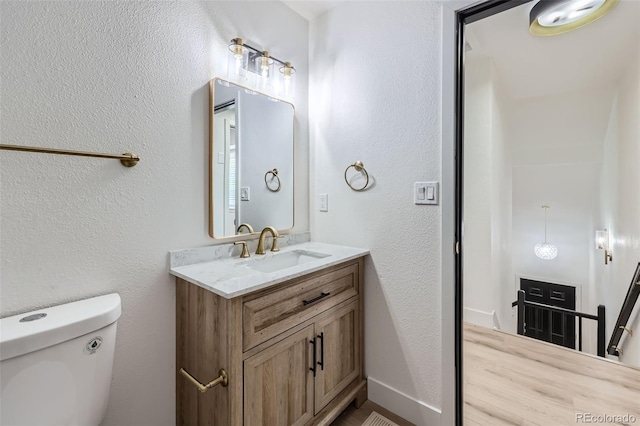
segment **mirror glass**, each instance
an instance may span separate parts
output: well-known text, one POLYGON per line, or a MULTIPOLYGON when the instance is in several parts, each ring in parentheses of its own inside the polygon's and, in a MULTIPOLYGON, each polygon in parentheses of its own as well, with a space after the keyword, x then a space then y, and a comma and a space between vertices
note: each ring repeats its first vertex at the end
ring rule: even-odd
POLYGON ((640 340, 627 332, 639 326, 640 301, 634 309, 628 298, 640 260, 640 131, 640 2, 620 2, 610 14, 578 30, 552 37, 534 37, 529 32, 527 18, 532 5, 528 3, 466 26, 464 173, 464 320, 482 330, 499 330, 567 348, 636 367, 640 366, 640 340), (523 299, 521 313, 517 301, 521 292, 523 299))
POLYGON ((593 23, 561 35, 539 38, 529 33, 529 12, 536 2, 524 4, 465 26, 464 95, 462 280, 463 290, 463 382, 464 424, 516 424, 539 425, 589 423, 591 413, 620 414, 619 420, 597 420, 603 423, 632 424, 639 418, 640 348, 640 301, 636 284, 640 278, 640 62, 640 1, 620 1, 613 11, 593 23))
MULTIPOLYGON (((238 234, 237 229, 242 224, 249 224, 257 233, 267 226, 272 226, 282 232, 294 227, 294 108, 292 104, 235 84, 216 77, 210 84, 211 110, 210 172, 210 220, 209 233, 214 238, 230 237, 238 234)), ((242 233, 248 232, 245 228, 242 233)))

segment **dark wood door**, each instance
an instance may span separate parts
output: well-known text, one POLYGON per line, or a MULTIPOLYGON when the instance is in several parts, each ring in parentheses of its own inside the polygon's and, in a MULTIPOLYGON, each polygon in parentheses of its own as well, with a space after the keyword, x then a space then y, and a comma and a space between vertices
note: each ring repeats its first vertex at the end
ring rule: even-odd
MULTIPOLYGON (((575 317, 565 314, 534 307, 525 307, 525 336, 534 338, 570 348, 575 349, 575 317)), ((568 309, 575 311, 576 306, 575 299, 575 287, 526 279, 520 279, 520 287, 525 293, 525 300, 568 309)))

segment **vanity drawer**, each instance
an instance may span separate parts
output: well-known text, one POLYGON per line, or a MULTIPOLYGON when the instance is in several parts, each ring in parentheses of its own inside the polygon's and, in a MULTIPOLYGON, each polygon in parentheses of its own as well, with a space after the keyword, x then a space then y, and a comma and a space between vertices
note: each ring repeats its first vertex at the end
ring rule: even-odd
POLYGON ((243 304, 243 350, 245 351, 273 337, 358 294, 360 278, 359 261, 340 265, 326 271, 294 280, 289 284, 270 292, 264 293, 252 299, 245 300, 243 304))

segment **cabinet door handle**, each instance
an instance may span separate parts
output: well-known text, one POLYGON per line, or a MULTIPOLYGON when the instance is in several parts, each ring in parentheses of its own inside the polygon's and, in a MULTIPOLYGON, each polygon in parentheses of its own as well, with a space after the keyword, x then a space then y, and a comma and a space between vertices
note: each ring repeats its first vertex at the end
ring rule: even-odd
POLYGON ((317 362, 317 365, 320 365, 322 372, 324 369, 324 365, 323 367, 324 361, 324 334, 322 331, 319 336, 318 334, 316 339, 320 339, 320 361, 317 362))
POLYGON ((313 376, 316 377, 316 370, 317 356, 316 345, 316 341, 317 340, 313 339, 308 342, 312 345, 313 355, 313 361, 312 366, 308 369, 313 372, 313 376))
POLYGON ((310 300, 303 300, 303 305, 305 306, 320 300, 330 295, 330 294, 328 291, 327 293, 321 292, 322 293, 318 296, 310 300))

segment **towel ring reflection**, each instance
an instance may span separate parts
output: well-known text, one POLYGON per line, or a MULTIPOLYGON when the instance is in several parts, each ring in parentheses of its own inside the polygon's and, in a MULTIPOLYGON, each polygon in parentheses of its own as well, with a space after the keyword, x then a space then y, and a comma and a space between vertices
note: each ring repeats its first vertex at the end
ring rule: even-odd
POLYGON ((349 187, 353 190, 358 192, 363 191, 368 187, 370 180, 369 175, 362 162, 358 160, 354 163, 348 166, 345 171, 344 176, 345 181, 349 187), (364 186, 360 188, 356 188, 351 184, 347 178, 347 174, 350 168, 354 168, 357 172, 361 172, 365 174, 366 180, 364 186))
POLYGON ((281 183, 280 179, 278 175, 278 171, 275 167, 274 169, 267 171, 264 178, 267 189, 271 191, 272 192, 277 192, 279 191, 281 187, 281 183), (271 180, 272 182, 275 178, 277 181, 277 188, 273 189, 269 184, 267 180, 268 175, 272 174, 271 180))

